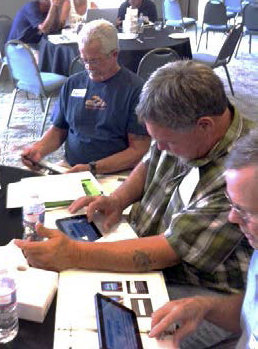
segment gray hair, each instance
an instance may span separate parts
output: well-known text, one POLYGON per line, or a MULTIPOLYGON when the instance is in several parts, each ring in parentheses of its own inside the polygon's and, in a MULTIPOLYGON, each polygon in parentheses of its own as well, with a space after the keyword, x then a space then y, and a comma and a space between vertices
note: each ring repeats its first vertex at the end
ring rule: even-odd
POLYGON ((255 128, 246 135, 242 137, 236 142, 235 142, 233 147, 226 160, 225 165, 226 170, 233 169, 240 169, 245 167, 254 165, 258 167, 258 128, 255 128))
POLYGON ((103 19, 97 19, 99 20, 94 20, 85 24, 80 31, 78 37, 78 43, 80 48, 96 40, 100 41, 101 47, 101 53, 107 54, 114 50, 118 50, 118 38, 117 31, 114 25, 108 21, 103 19))
POLYGON ((155 122, 161 126, 170 128, 176 130, 183 130, 192 128, 200 117, 205 116, 221 116, 227 107, 227 98, 225 93, 223 84, 217 75, 208 66, 189 60, 182 60, 166 64, 159 68, 153 73, 145 84, 142 90, 136 112, 141 122, 155 122))

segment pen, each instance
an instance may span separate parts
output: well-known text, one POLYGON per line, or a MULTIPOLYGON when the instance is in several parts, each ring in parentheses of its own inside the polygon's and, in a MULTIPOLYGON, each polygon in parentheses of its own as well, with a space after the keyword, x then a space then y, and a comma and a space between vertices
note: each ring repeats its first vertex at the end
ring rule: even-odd
POLYGON ((137 41, 142 44, 143 43, 144 43, 141 39, 137 38, 136 39, 137 41))

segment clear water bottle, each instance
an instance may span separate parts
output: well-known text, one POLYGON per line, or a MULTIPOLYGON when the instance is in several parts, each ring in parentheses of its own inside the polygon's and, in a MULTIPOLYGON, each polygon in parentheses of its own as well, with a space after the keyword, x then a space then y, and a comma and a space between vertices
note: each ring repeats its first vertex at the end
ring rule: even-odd
POLYGON ((141 33, 143 33, 144 29, 144 18, 143 13, 140 13, 138 20, 138 31, 139 35, 141 33))
POLYGON ((16 287, 15 281, 11 273, 6 270, 8 269, 1 269, 0 272, 0 343, 5 343, 9 342, 14 339, 18 332, 18 326, 19 328, 17 310, 16 287))
POLYGON ((44 239, 36 233, 36 224, 37 222, 44 223, 45 211, 45 207, 44 202, 41 201, 38 195, 34 193, 30 195, 26 201, 25 205, 23 207, 23 226, 24 228, 23 239, 28 239, 34 241, 40 241, 44 239))

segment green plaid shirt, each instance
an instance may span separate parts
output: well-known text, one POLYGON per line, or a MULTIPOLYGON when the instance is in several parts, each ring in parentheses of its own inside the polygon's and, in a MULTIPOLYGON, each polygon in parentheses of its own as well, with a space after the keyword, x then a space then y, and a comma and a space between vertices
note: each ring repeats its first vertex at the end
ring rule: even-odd
POLYGON ((188 284, 208 287, 227 292, 237 292, 245 288, 247 271, 251 254, 253 250, 237 225, 228 222, 229 204, 224 194, 226 187, 224 176, 224 161, 234 141, 250 129, 250 122, 241 118, 235 108, 233 120, 226 134, 205 158, 194 160, 184 164, 177 158, 170 155, 165 151, 159 151, 155 141, 142 161, 148 166, 148 172, 146 180, 144 194, 141 201, 133 206, 130 217, 130 222, 139 236, 147 236, 165 233, 168 242, 181 259, 181 264, 164 270, 167 282, 188 284), (198 168, 200 178, 186 207, 184 206, 179 193, 178 188, 182 180, 193 167, 198 168))

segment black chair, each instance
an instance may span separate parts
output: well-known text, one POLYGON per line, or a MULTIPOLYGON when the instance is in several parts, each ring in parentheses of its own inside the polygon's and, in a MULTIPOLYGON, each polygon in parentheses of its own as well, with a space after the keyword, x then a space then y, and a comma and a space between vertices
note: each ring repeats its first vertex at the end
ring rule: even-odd
POLYGON ((232 95, 234 95, 234 91, 232 85, 229 73, 227 67, 227 65, 230 61, 239 40, 242 32, 242 24, 237 24, 239 25, 234 26, 228 35, 219 52, 218 56, 214 56, 209 54, 201 53, 193 54, 193 60, 203 63, 209 66, 213 69, 222 66, 225 70, 231 91, 232 95))
POLYGON ((5 55, 5 44, 11 28, 12 23, 12 19, 9 16, 5 15, 0 15, 0 79, 5 68, 7 68, 7 61, 5 55))
POLYGON ((170 62, 179 60, 180 58, 176 51, 170 48, 155 48, 146 53, 142 58, 139 64, 137 71, 137 75, 138 75, 146 81, 148 79, 152 72, 153 72, 158 68, 163 65, 170 62))
POLYGON ((19 91, 26 91, 27 93, 31 93, 35 95, 39 98, 44 115, 40 135, 42 135, 44 130, 46 120, 52 96, 59 93, 60 89, 67 79, 65 76, 53 73, 40 72, 32 51, 28 45, 18 40, 9 40, 5 46, 5 50, 9 71, 15 87, 13 91, 11 105, 7 125, 9 127, 16 96, 19 91), (44 108, 43 98, 47 98, 46 106, 44 108))
POLYGON ((196 45, 197 43, 197 24, 195 19, 194 18, 184 17, 182 15, 180 4, 178 0, 162 0, 163 2, 163 20, 166 26, 171 26, 175 28, 180 28, 184 30, 185 31, 188 27, 193 26, 195 27, 196 41, 196 45))
POLYGON ((219 1, 215 1, 210 0, 212 1, 208 1, 205 7, 204 12, 203 20, 199 42, 197 47, 197 51, 198 51, 203 33, 206 33, 206 48, 207 50, 208 42, 208 34, 210 31, 213 32, 217 32, 224 33, 228 32, 229 28, 228 23, 228 21, 225 4, 219 1))
POLYGON ((235 57, 237 56, 238 50, 243 36, 245 35, 249 35, 249 54, 251 54, 252 36, 254 35, 258 35, 258 3, 248 3, 250 4, 246 5, 243 11, 243 30, 236 52, 235 57))
POLYGON ((85 70, 84 64, 83 64, 79 55, 75 57, 72 61, 69 68, 69 76, 74 74, 83 70, 85 70))

